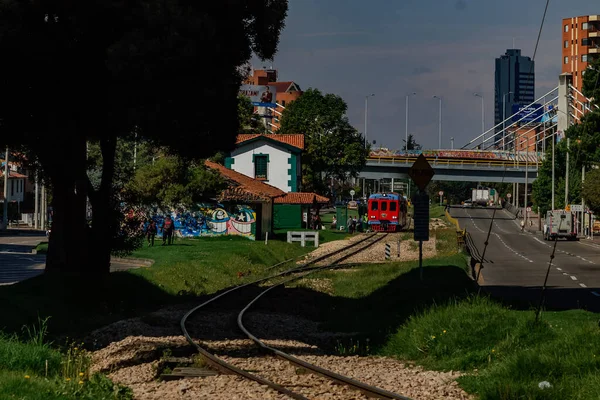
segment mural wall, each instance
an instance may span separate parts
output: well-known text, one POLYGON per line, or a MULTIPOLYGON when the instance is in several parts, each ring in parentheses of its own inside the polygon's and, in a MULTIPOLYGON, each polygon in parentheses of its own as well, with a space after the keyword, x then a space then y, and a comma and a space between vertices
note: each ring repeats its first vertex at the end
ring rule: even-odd
POLYGON ((247 205, 236 205, 224 206, 219 204, 217 205, 206 205, 193 210, 166 212, 158 210, 154 212, 146 212, 147 219, 152 219, 157 222, 158 231, 157 236, 162 237, 160 230, 165 218, 169 216, 173 219, 177 237, 196 237, 226 235, 234 235, 246 237, 251 240, 255 240, 256 232, 256 212, 247 205))
POLYGON ((543 160, 544 154, 540 153, 519 151, 516 155, 512 151, 490 150, 408 150, 392 150, 385 148, 373 149, 370 154, 371 158, 388 157, 417 157, 421 154, 429 158, 442 158, 474 159, 497 160, 516 160, 525 162, 526 157, 529 156, 529 162, 537 162, 543 160))

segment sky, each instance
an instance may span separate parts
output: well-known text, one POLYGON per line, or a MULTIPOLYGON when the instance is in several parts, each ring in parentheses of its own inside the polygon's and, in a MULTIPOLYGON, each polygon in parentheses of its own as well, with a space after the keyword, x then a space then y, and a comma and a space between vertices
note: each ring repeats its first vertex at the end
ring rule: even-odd
MULTIPOLYGON (((546 1, 540 0, 289 0, 288 18, 280 39, 279 50, 273 61, 252 60, 252 66, 257 69, 272 66, 279 71, 279 81, 294 81, 304 90, 311 88, 341 96, 348 105, 348 119, 360 132, 364 132, 365 114, 365 95, 376 94, 368 99, 368 141, 376 140, 376 147, 401 148, 406 131, 406 95, 415 92, 409 101, 409 131, 424 148, 438 148, 439 126, 439 101, 432 96, 442 97, 442 148, 450 148, 450 138, 454 137, 454 147, 459 148, 482 133, 481 99, 472 95, 479 92, 484 98, 484 117, 486 130, 494 125, 494 79, 495 59, 514 46, 522 50, 522 55, 532 57, 546 1)), ((600 14, 600 2, 596 0, 551 0, 535 58, 536 98, 557 87, 561 66, 561 39, 562 19, 581 15, 600 14)))

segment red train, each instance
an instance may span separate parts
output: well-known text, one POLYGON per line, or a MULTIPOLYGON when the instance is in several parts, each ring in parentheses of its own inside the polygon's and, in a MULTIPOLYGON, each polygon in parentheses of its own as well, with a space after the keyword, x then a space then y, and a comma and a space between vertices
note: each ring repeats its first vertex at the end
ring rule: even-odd
POLYGON ((372 231, 389 232, 394 232, 402 230, 407 224, 407 215, 408 205, 404 197, 396 193, 378 193, 369 196, 368 203, 368 223, 369 227, 372 231))

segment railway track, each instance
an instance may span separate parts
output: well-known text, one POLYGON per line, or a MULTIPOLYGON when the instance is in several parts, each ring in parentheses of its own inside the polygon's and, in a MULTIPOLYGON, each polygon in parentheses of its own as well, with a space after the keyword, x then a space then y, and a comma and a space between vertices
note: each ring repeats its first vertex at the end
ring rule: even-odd
MULTIPOLYGON (((248 303, 237 316, 238 326, 246 335, 250 339, 261 348, 275 356, 288 362, 297 367, 324 377, 339 384, 342 384, 359 391, 370 397, 385 399, 393 399, 410 400, 409 398, 367 384, 309 363, 277 349, 269 346, 251 333, 243 324, 244 315, 258 300, 274 288, 304 277, 316 272, 336 267, 342 261, 364 250, 383 239, 388 234, 370 234, 340 250, 319 256, 305 263, 274 274, 268 277, 256 280, 230 289, 189 310, 181 319, 180 324, 183 333, 186 339, 204 358, 211 367, 224 373, 235 374, 269 387, 293 399, 306 400, 306 397, 270 380, 244 370, 221 359, 208 351, 192 339, 186 327, 186 322, 189 317, 211 303, 219 299, 243 288, 273 280, 278 280, 275 284, 271 285, 248 303), (324 261, 324 265, 316 266, 324 261)), ((294 259, 290 259, 270 267, 271 270, 285 265, 294 259)))

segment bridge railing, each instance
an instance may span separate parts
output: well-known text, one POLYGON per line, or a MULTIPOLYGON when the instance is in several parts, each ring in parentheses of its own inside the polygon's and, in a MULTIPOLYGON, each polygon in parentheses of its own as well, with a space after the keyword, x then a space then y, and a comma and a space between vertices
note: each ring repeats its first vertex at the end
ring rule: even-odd
MULTIPOLYGON (((541 163, 541 160, 530 159, 527 161, 518 159, 514 160, 488 160, 466 159, 446 159, 432 158, 426 157, 431 165, 461 166, 492 167, 520 168, 524 168, 528 165, 532 169, 537 169, 541 163)), ((394 164, 399 164, 412 165, 415 161, 414 157, 381 156, 376 157, 372 156, 367 159, 379 163, 386 162, 394 164)))

